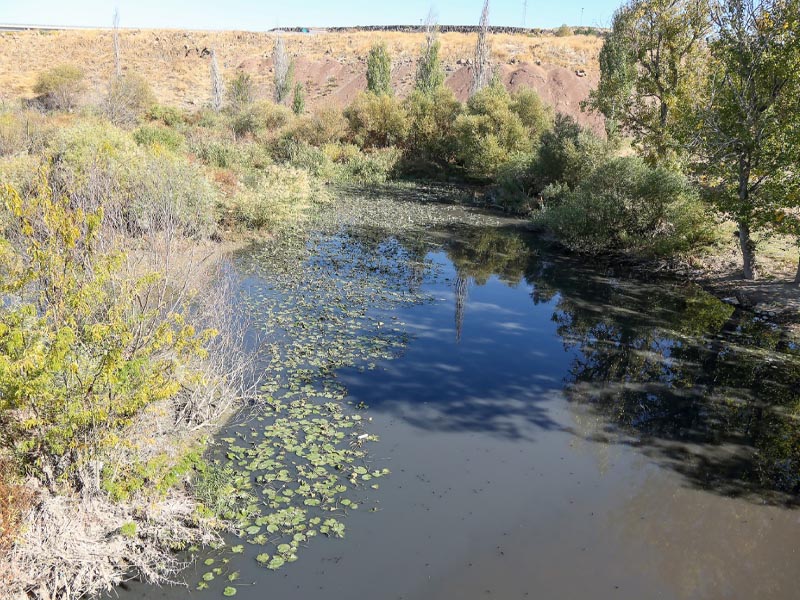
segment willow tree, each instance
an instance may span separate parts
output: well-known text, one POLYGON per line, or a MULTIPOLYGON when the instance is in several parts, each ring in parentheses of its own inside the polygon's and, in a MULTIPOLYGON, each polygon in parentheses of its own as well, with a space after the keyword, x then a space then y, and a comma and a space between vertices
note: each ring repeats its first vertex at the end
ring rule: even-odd
POLYGON ((473 78, 471 90, 471 96, 485 88, 491 83, 492 77, 490 54, 488 39, 489 29, 489 13, 490 5, 489 0, 485 0, 483 7, 479 24, 479 30, 475 53, 473 69, 473 78))
POLYGON ((219 112, 222 108, 223 104, 223 98, 225 91, 223 79, 219 67, 216 54, 216 50, 212 48, 211 53, 210 67, 211 81, 211 104, 212 108, 215 112, 219 112))
POLYGON ((611 32, 605 42, 599 56, 601 78, 597 89, 592 92, 587 106, 605 116, 608 133, 614 135, 620 133, 632 136, 635 144, 652 163, 672 158, 678 149, 679 108, 686 106, 696 86, 704 52, 704 38, 709 29, 709 0, 629 0, 614 15, 611 32))
POLYGON ((294 64, 287 54, 282 36, 278 35, 276 39, 273 51, 274 81, 274 99, 277 104, 281 104, 288 99, 293 89, 294 64))
POLYGON ((441 44, 438 38, 438 28, 432 10, 425 22, 425 43, 417 67, 415 82, 415 89, 427 95, 431 95, 444 84, 445 76, 440 56, 441 44))
POLYGON ((391 83, 391 58, 385 43, 381 42, 374 45, 370 50, 367 61, 367 87, 370 92, 379 96, 384 95, 390 96, 394 94, 391 83))
POLYGON ((797 199, 800 177, 797 167, 800 141, 800 0, 718 0, 712 8, 712 33, 707 84, 698 96, 701 100, 689 114, 691 127, 696 133, 697 166, 711 198, 720 209, 737 221, 745 279, 757 278, 755 245, 750 234, 754 228, 786 220, 780 216, 797 216, 800 204, 797 199))

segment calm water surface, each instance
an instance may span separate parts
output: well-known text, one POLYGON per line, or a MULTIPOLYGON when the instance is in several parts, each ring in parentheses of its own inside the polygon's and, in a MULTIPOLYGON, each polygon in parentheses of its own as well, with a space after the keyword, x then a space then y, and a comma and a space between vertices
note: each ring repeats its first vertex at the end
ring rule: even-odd
MULTIPOLYGON (((554 254, 529 234, 505 224, 410 228, 400 233, 355 225, 319 235, 342 255, 326 255, 332 276, 352 277, 353 260, 391 249, 428 262, 426 270, 401 274, 430 301, 384 309, 378 318, 401 323, 410 340, 397 359, 378 361, 375 369, 344 368, 335 373, 354 404, 366 403, 370 431, 381 438, 369 448, 375 464, 393 471, 345 520, 348 532, 343 540, 314 539, 295 562, 273 573, 255 564, 256 547, 231 559, 241 574, 236 598, 297 600, 411 599, 787 599, 798 598, 800 514, 794 507, 800 487, 800 431, 796 416, 800 398, 800 350, 779 331, 718 301, 693 286, 639 281, 554 254)), ((221 598, 221 586, 205 592, 192 591, 202 570, 188 572, 189 589, 132 586, 122 598, 221 598)), ((269 280, 269 266, 252 269, 258 248, 238 258, 244 290, 250 292, 269 280)))

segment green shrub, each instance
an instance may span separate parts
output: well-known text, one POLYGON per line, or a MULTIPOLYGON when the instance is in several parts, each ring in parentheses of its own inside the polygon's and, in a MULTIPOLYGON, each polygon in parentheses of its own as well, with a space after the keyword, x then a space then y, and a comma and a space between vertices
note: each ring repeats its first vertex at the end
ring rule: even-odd
POLYGON ((306 171, 297 168, 273 165, 244 179, 246 188, 240 192, 235 199, 233 208, 237 220, 252 228, 274 227, 283 222, 302 218, 313 202, 324 199, 325 193, 315 186, 306 171))
POLYGON ((254 85, 251 77, 248 73, 240 72, 229 80, 227 87, 227 95, 230 108, 233 112, 238 112, 253 103, 255 97, 254 92, 254 85))
POLYGON ((232 115, 231 120, 231 127, 237 139, 250 135, 255 136, 264 132, 276 132, 292 122, 293 114, 290 108, 267 101, 252 104, 232 115))
POLYGON ((369 92, 378 96, 386 95, 390 97, 393 93, 391 82, 391 58, 384 42, 380 42, 372 46, 367 59, 367 88, 369 92))
POLYGON ((173 151, 179 150, 185 144, 185 138, 178 132, 173 129, 167 127, 156 125, 142 125, 133 131, 133 137, 137 144, 150 147, 161 147, 173 151))
POLYGON ((186 119, 184 113, 179 109, 175 107, 157 104, 151 106, 147 112, 147 118, 152 121, 157 121, 169 127, 176 127, 184 123, 186 119))
POLYGON ((76 205, 88 210, 95 210, 102 204, 105 211, 107 223, 122 230, 137 233, 158 231, 167 228, 178 227, 187 235, 202 236, 211 234, 215 228, 216 191, 199 168, 193 165, 184 157, 173 153, 162 147, 145 147, 136 145, 131 135, 107 123, 90 121, 84 121, 77 125, 59 130, 49 149, 49 155, 58 157, 50 174, 50 182, 57 196, 66 196, 76 205))
POLYGON ((24 199, 10 186, 2 192, 12 216, 11 234, 0 242, 0 292, 6 300, 0 304, 0 445, 53 489, 59 481, 75 483, 77 488, 90 484, 81 473, 92 473, 87 467, 122 444, 125 430, 147 406, 176 400, 206 375, 192 366, 205 355, 205 346, 216 332, 197 333, 178 311, 152 310, 148 300, 159 275, 147 274, 133 281, 121 272, 124 256, 98 252, 105 214, 101 208, 90 212, 74 206, 68 198, 55 197, 44 181, 37 193, 24 199))
POLYGON ((250 141, 233 142, 228 140, 210 139, 200 139, 192 143, 191 150, 198 159, 208 166, 225 169, 234 168, 261 169, 273 163, 266 149, 263 145, 250 141))
POLYGON ((572 250, 589 253, 608 251, 630 251, 668 255, 688 249, 707 238, 706 217, 697 197, 682 175, 662 167, 651 168, 639 157, 623 157, 609 160, 596 168, 592 174, 575 189, 567 194, 561 203, 542 211, 534 220, 553 231, 562 243, 572 250))
POLYGON ((408 151, 406 161, 409 169, 417 171, 429 170, 428 165, 440 168, 448 168, 456 158, 457 148, 454 125, 462 111, 462 106, 450 89, 444 86, 440 86, 428 94, 416 89, 405 103, 409 121, 409 132, 407 138, 408 151))
POLYGON ((556 29, 555 34, 558 37, 568 37, 573 35, 574 33, 572 28, 565 24, 563 24, 558 28, 556 29))
POLYGON ((520 117, 523 125, 527 128, 532 141, 537 142, 546 131, 552 129, 554 121, 554 117, 552 108, 545 104, 537 92, 532 89, 523 89, 513 94, 510 109, 520 117))
POLYGON ((307 115, 295 121, 291 128, 287 133, 287 137, 299 142, 305 142, 313 146, 320 147, 326 144, 338 142, 345 138, 348 130, 348 123, 341 111, 335 108, 324 108, 311 115, 307 115))
POLYGON ((323 153, 332 161, 335 166, 333 182, 342 182, 366 184, 378 184, 383 183, 392 178, 402 156, 402 151, 397 148, 387 148, 364 151, 353 145, 329 144, 323 147, 323 153))
POLYGON ((529 152, 534 144, 529 132, 519 115, 512 108, 512 98, 501 84, 495 83, 481 90, 470 98, 467 104, 465 113, 459 116, 455 123, 455 134, 457 142, 457 160, 469 178, 484 181, 494 179, 502 166, 517 154, 529 152))
POLYGON ((553 128, 542 135, 537 157, 528 171, 520 176, 525 181, 524 185, 534 194, 540 195, 550 186, 550 192, 557 187, 563 189, 573 189, 582 181, 589 177, 596 167, 606 161, 609 155, 608 144, 590 131, 581 127, 572 117, 560 114, 556 118, 553 128))
POLYGON ((49 109, 60 110, 72 110, 76 106, 85 90, 84 73, 80 68, 72 65, 59 65, 39 74, 34 89, 44 106, 49 109))
POLYGON ((305 107, 306 103, 305 98, 305 87, 300 82, 295 85, 292 103, 292 109, 295 115, 299 116, 305 113, 305 107))
POLYGON ((360 94, 344 113, 349 125, 350 137, 355 144, 363 148, 382 148, 404 144, 408 131, 408 117, 402 103, 392 96, 369 92, 360 94))
POLYGON ((108 92, 103 104, 104 112, 113 123, 120 125, 131 125, 137 123, 155 103, 155 98, 149 83, 144 77, 134 73, 129 73, 112 79, 108 92))

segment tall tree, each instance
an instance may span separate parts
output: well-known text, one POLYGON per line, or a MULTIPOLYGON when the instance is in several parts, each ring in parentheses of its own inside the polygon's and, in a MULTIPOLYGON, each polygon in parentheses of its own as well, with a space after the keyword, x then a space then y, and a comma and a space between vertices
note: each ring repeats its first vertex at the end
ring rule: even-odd
POLYGON ((438 38, 438 27, 432 10, 425 21, 425 44, 417 66, 415 82, 415 89, 429 95, 433 93, 444 84, 445 78, 444 72, 440 57, 441 44, 438 38))
POLYGON ((367 87, 369 91, 377 95, 385 95, 389 96, 393 95, 393 91, 391 83, 391 74, 392 62, 385 43, 381 42, 374 45, 370 50, 367 61, 367 87))
MULTIPOLYGON (((704 179, 710 197, 719 208, 736 219, 743 262, 743 274, 746 279, 755 279, 757 275, 755 248, 751 235, 752 230, 792 211, 792 190, 797 190, 800 176, 797 167, 800 128, 798 124, 800 81, 800 2, 796 0, 718 0, 712 7, 713 30, 710 45, 709 74, 701 102, 689 115, 696 138, 697 167, 704 179)), ((795 212, 800 205, 795 202, 795 212)))
POLYGON ((672 158, 678 148, 679 109, 687 103, 697 83, 699 67, 702 63, 704 37, 709 29, 709 0, 629 0, 614 15, 611 32, 606 40, 599 56, 601 77, 598 87, 592 93, 587 105, 605 116, 609 134, 625 133, 633 136, 634 141, 652 163, 672 158))
POLYGON ((274 98, 276 103, 281 104, 289 98, 293 88, 294 63, 287 55, 282 35, 277 36, 273 52, 274 82, 275 91, 274 98))
POLYGON ((473 69, 473 79, 470 96, 472 96, 489 85, 492 78, 492 74, 490 52, 488 40, 489 28, 489 14, 490 4, 489 0, 485 0, 479 24, 479 30, 475 53, 473 69))
POLYGON ((114 10, 113 21, 113 43, 114 57, 115 73, 116 77, 121 77, 121 55, 119 37, 119 28, 120 16, 118 8, 114 10))
POLYGON ((215 49, 211 49, 211 59, 210 64, 212 89, 211 102, 212 109, 216 112, 218 112, 222 109, 224 92, 225 91, 224 84, 220 71, 218 63, 215 49))

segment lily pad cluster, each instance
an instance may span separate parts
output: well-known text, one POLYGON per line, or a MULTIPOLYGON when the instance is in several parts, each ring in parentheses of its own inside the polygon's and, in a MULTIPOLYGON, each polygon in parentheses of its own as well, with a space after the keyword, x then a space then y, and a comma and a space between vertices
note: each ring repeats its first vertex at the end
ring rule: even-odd
MULTIPOLYGON (((431 300, 420 288, 433 266, 425 260, 426 250, 412 251, 392 235, 369 233, 334 220, 306 229, 288 229, 236 259, 236 267, 243 277, 242 294, 251 324, 252 344, 262 374, 261 400, 250 412, 250 416, 228 426, 214 457, 218 467, 230 471, 238 500, 225 516, 241 541, 226 548, 221 566, 215 562, 197 587, 206 590, 213 581, 224 578, 231 555, 250 553, 261 566, 274 570, 298 559, 301 550, 316 536, 344 537, 347 512, 360 509, 388 470, 372 463, 367 444, 378 440, 364 428, 370 418, 347 400, 347 389, 336 377, 342 368, 374 369, 378 362, 400 355, 410 339, 395 309, 431 300)), ((236 587, 227 586, 223 595, 236 594, 236 587)))

